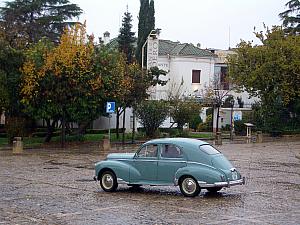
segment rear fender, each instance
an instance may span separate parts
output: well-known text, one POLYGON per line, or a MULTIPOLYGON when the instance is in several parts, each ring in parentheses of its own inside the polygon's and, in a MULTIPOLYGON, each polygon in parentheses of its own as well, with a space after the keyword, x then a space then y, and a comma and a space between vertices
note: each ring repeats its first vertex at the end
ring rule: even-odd
POLYGON ((210 184, 227 180, 226 174, 225 173, 210 166, 203 164, 198 163, 196 164, 188 164, 187 167, 180 168, 176 173, 175 176, 175 185, 178 185, 178 183, 181 177, 186 176, 190 176, 194 177, 197 181, 201 182, 205 182, 210 184))

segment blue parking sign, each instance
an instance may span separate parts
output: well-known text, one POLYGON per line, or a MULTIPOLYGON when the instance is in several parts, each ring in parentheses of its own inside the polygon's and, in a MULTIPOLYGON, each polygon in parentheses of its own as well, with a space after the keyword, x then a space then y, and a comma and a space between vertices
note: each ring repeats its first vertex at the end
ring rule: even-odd
POLYGON ((114 113, 115 111, 115 102, 107 102, 106 105, 106 113, 114 113))

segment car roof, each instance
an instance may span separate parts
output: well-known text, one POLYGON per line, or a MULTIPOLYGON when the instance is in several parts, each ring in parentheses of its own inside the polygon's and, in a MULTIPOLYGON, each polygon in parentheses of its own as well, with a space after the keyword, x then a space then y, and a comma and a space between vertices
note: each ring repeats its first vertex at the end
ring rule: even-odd
POLYGON ((187 138, 162 138, 158 139, 154 139, 147 142, 144 144, 163 144, 170 143, 180 145, 180 146, 188 144, 190 145, 201 146, 199 145, 210 144, 208 143, 197 139, 187 138))

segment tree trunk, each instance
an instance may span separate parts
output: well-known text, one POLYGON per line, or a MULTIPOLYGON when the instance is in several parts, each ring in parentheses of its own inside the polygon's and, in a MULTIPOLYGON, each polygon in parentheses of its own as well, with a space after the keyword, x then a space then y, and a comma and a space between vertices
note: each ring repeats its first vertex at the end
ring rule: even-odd
POLYGON ((44 140, 45 143, 49 143, 51 140, 52 139, 55 126, 55 125, 57 121, 58 120, 53 120, 51 124, 50 118, 49 120, 48 118, 46 121, 47 125, 47 134, 44 140))
POLYGON ((217 115, 216 128, 216 134, 219 130, 219 112, 220 108, 218 105, 217 110, 217 115))
POLYGON ((125 128, 126 114, 126 110, 124 107, 123 112, 123 129, 122 140, 122 144, 125 144, 125 128))
POLYGON ((91 122, 90 120, 88 121, 84 121, 80 122, 78 129, 76 133, 78 135, 84 135, 86 133, 86 129, 87 129, 91 122))
POLYGON ((116 121, 116 138, 119 139, 119 124, 120 112, 119 108, 117 108, 116 121))
POLYGON ((61 147, 64 148, 65 146, 66 134, 65 130, 66 132, 66 124, 65 117, 63 114, 61 121, 62 128, 61 137, 61 147))
POLYGON ((133 108, 133 120, 132 135, 132 143, 136 142, 135 141, 135 111, 133 108))

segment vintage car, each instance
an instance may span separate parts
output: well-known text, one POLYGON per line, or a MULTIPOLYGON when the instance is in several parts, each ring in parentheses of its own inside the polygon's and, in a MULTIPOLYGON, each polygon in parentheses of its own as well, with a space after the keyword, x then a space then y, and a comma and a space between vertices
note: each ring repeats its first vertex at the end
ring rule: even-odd
POLYGON ((116 153, 108 154, 106 159, 95 164, 95 172, 94 181, 100 181, 100 185, 103 190, 109 192, 115 191, 119 184, 126 184, 129 186, 138 187, 144 185, 149 185, 153 186, 158 185, 179 185, 181 191, 184 196, 191 197, 197 196, 202 189, 206 189, 210 192, 216 192, 220 190, 224 187, 228 187, 245 184, 245 179, 232 165, 223 154, 222 154, 211 145, 205 142, 199 140, 186 138, 165 138, 159 139, 151 140, 143 144, 136 153, 116 153))

